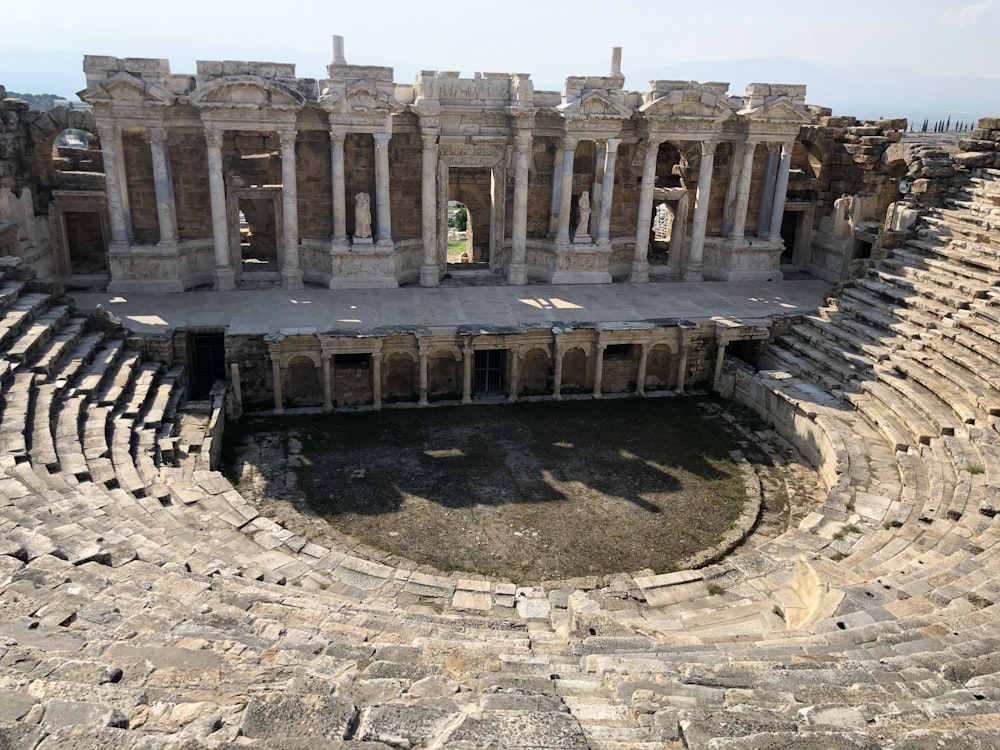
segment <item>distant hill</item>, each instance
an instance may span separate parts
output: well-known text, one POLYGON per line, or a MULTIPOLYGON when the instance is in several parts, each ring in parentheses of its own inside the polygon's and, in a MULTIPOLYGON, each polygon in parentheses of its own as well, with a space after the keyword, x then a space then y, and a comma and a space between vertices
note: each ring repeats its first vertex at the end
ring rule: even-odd
POLYGON ((933 122, 951 117, 953 123, 960 120, 970 122, 984 116, 1000 116, 1000 80, 970 76, 940 76, 923 74, 900 68, 860 65, 832 65, 779 57, 755 59, 677 63, 654 70, 627 70, 629 89, 645 89, 646 80, 675 79, 707 81, 730 81, 732 94, 740 94, 748 82, 802 83, 807 85, 809 103, 832 108, 835 114, 856 116, 863 119, 886 117, 906 117, 919 126, 925 117, 933 122))
POLYGON ((7 91, 7 97, 12 98, 21 99, 28 102, 30 109, 37 110, 47 110, 57 106, 57 103, 64 103, 68 97, 54 94, 40 94, 20 93, 12 91, 7 91))

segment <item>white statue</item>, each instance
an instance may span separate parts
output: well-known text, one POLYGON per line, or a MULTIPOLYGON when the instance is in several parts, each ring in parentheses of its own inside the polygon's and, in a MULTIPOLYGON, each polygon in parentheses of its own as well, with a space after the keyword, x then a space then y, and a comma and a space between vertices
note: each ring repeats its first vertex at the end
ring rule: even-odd
POLYGON ((371 238, 372 234, 370 200, 369 193, 361 192, 355 196, 356 203, 355 210, 355 226, 354 237, 362 239, 371 238))
POLYGON ((589 225, 591 213, 591 209, 589 195, 589 191, 583 191, 578 202, 578 213, 579 219, 574 236, 577 238, 589 238, 589 225))

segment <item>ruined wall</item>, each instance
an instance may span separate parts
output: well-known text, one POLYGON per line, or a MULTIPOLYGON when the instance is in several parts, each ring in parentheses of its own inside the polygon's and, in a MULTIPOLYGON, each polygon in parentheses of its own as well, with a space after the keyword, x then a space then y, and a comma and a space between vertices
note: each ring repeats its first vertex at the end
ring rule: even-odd
POLYGON ((393 239, 409 237, 420 237, 422 230, 422 141, 420 135, 414 132, 393 133, 389 146, 390 180, 392 231, 393 239))
POLYGON ((202 130, 172 130, 168 131, 168 144, 175 200, 178 235, 183 240, 210 237, 212 232, 210 191, 205 139, 202 130))
POLYGON ((138 243, 155 244, 159 239, 159 228, 150 144, 146 132, 127 131, 122 134, 123 149, 127 165, 127 176, 129 203, 131 211, 134 241, 138 243))
POLYGON ((299 132, 296 141, 297 192, 298 208, 299 235, 301 239, 309 238, 323 240, 327 239, 333 234, 332 211, 332 183, 330 138, 326 131, 304 130, 299 132))

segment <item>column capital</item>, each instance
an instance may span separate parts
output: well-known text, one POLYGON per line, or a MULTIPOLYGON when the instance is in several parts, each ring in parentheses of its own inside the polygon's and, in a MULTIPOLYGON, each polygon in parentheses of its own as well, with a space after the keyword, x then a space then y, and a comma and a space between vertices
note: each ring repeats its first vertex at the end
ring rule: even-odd
POLYGON ((701 148, 701 152, 703 156, 714 155, 718 145, 718 141, 714 139, 704 140, 700 142, 701 148))
POLYGON ((606 140, 606 147, 609 152, 616 152, 618 148, 622 141, 622 139, 618 138, 611 138, 606 140))
POLYGON ((438 137, 437 133, 431 134, 426 133, 421 135, 422 144, 424 149, 429 150, 436 148, 438 145, 438 137))
POLYGON ((393 134, 389 133, 382 132, 380 133, 374 133, 373 138, 375 142, 377 148, 381 148, 386 147, 393 134))
POLYGON ((205 138, 207 146, 213 148, 221 148, 225 132, 224 129, 212 126, 205 128, 205 138))
POLYGON ((338 146, 343 146, 346 138, 346 133, 338 131, 332 130, 329 133, 331 144, 338 146))
POLYGON ((566 151, 574 152, 576 148, 578 143, 578 139, 570 137, 564 137, 560 139, 560 146, 566 151))
POLYGON ((516 133, 514 137, 514 143, 516 151, 527 151, 531 146, 533 137, 531 132, 522 132, 524 131, 516 133))
POLYGON ((120 137, 120 127, 114 124, 108 123, 99 123, 97 126, 98 135, 103 143, 106 141, 109 143, 120 137))
POLYGON ((282 149, 294 148, 297 136, 297 131, 293 129, 291 130, 279 130, 278 133, 279 141, 282 149))
POLYGON ((152 144, 158 147, 162 147, 166 141, 166 131, 164 127, 160 126, 152 126, 148 128, 149 136, 152 144))

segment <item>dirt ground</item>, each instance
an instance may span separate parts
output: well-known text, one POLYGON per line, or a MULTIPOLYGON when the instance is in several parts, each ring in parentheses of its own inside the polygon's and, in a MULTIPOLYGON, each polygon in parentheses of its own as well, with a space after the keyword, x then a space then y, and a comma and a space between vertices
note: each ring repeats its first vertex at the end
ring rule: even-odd
POLYGON ((230 440, 243 443, 244 465, 248 442, 282 442, 304 500, 337 530, 365 544, 447 571, 464 570, 518 581, 556 579, 653 568, 657 573, 672 570, 679 561, 716 543, 740 514, 746 499, 739 468, 732 457, 738 443, 723 419, 706 413, 694 397, 561 402, 403 410, 242 420, 237 429, 226 430, 230 440))

